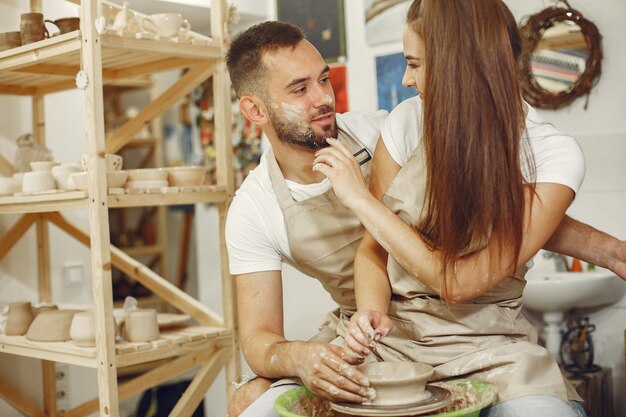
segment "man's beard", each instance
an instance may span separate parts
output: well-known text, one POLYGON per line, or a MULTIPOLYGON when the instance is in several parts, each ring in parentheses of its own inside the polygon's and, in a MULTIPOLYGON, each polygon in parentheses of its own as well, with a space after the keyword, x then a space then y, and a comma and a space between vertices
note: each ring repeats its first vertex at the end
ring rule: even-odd
POLYGON ((333 120, 322 127, 324 132, 322 135, 315 132, 311 124, 302 120, 289 120, 284 114, 280 114, 274 110, 271 106, 268 106, 269 114, 273 127, 279 140, 284 143, 310 149, 318 149, 330 146, 329 145, 326 138, 336 138, 337 134, 336 119, 334 115, 334 108, 331 106, 324 106, 320 107, 312 119, 331 112, 333 113, 333 120))

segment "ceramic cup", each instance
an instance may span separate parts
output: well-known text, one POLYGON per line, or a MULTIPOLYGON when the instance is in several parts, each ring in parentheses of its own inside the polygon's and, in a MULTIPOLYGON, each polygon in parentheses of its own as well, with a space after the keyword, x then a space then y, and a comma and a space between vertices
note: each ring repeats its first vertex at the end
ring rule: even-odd
POLYGON ((358 366, 358 369, 366 376, 370 383, 370 386, 376 390, 376 395, 372 402, 373 405, 380 406, 393 406, 404 405, 414 403, 427 398, 431 394, 425 390, 428 379, 434 374, 434 369, 429 365, 417 362, 375 362, 373 363, 366 363, 358 366))
POLYGON ((63 18, 52 21, 53 20, 46 20, 44 21, 54 25, 60 30, 56 33, 51 36, 56 36, 78 30, 80 29, 80 19, 77 17, 66 17, 68 18, 63 18))
POLYGON ((87 311, 75 314, 72 320, 69 334, 72 340, 79 346, 89 347, 90 346, 95 346, 95 336, 94 313, 91 311, 87 311))
POLYGON ((16 180, 12 177, 0 177, 0 196, 12 195, 13 193, 21 191, 21 184, 18 184, 16 180))
POLYGON ((32 170, 33 171, 38 172, 47 171, 51 171, 51 170, 57 163, 53 161, 34 161, 29 163, 32 170))
POLYGON ((22 44, 21 39, 21 35, 19 31, 8 32, 0 33, 0 52, 20 46, 22 44))
POLYGON ((5 331, 6 335, 25 335, 34 318, 30 302, 16 302, 10 304, 9 307, 5 331))
POLYGON ((140 24, 141 30, 155 34, 161 37, 176 37, 182 32, 184 33, 190 31, 190 25, 187 19, 183 19, 182 15, 175 13, 161 13, 144 17, 141 19, 140 24))
POLYGON ((22 46, 33 42, 44 40, 50 36, 45 26, 43 14, 39 13, 25 13, 20 15, 20 33, 22 46))
POLYGON ((130 342, 148 342, 157 340, 160 336, 156 310, 152 309, 135 309, 126 312, 124 323, 124 338, 130 342))

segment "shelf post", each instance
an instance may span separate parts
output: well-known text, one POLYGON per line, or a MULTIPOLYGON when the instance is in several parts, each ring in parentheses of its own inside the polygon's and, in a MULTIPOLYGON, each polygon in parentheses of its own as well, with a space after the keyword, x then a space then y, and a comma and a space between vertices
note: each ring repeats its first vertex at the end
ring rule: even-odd
POLYGON ((113 312, 110 246, 106 179, 104 119, 101 40, 95 29, 94 23, 97 16, 97 1, 81 0, 80 22, 82 38, 82 70, 87 76, 87 86, 84 92, 86 129, 89 160, 88 164, 89 178, 88 182, 91 259, 93 281, 92 286, 94 304, 99 401, 99 415, 103 417, 119 417, 115 347, 115 337, 113 312))
MULTIPOLYGON (((222 284, 223 315, 225 326, 233 331, 232 342, 226 365, 226 384, 227 396, 230 401, 234 392, 234 383, 239 381, 241 376, 241 363, 237 327, 236 294, 234 284, 229 271, 228 256, 224 239, 226 214, 234 192, 234 186, 232 162, 232 146, 231 129, 232 125, 231 104, 231 85, 224 59, 220 58, 215 65, 213 75, 214 139, 216 150, 216 179, 218 186, 223 186, 227 189, 228 202, 218 204, 219 213, 220 243, 220 257, 222 284)), ((211 36, 219 42, 224 52, 226 45, 227 28, 226 23, 227 4, 225 0, 211 0, 211 36)))

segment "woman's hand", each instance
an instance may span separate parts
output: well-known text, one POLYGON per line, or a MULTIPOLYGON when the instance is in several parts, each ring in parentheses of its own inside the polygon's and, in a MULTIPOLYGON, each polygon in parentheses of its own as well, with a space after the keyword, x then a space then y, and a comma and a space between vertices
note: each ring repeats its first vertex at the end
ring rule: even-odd
POLYGON ((346 361, 352 364, 357 364, 362 363, 367 355, 373 350, 375 350, 377 344, 381 339, 389 334, 393 326, 392 320, 386 315, 377 311, 370 310, 356 312, 351 318, 348 333, 345 341, 344 348, 346 361))
POLYGON ((336 139, 328 138, 327 141, 332 146, 319 150, 316 154, 316 158, 313 163, 312 171, 318 171, 324 174, 330 180, 336 195, 344 206, 353 209, 356 205, 365 200, 372 197, 361 171, 360 167, 357 161, 347 148, 336 139))
POLYGON ((335 401, 346 401, 360 403, 367 399, 371 399, 373 392, 366 377, 342 358, 344 353, 341 347, 329 344, 313 343, 303 343, 299 349, 294 360, 301 365, 297 367, 297 374, 306 386, 317 395, 335 401))

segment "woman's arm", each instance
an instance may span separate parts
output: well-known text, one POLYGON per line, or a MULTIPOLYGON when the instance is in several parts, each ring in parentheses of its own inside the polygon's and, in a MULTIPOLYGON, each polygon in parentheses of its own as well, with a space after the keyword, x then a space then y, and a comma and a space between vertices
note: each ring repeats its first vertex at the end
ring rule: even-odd
MULTIPOLYGON (((384 248, 374 239, 370 233, 366 230, 357 252, 354 267, 354 280, 356 300, 359 313, 355 316, 350 325, 351 329, 346 338, 346 345, 347 351, 356 362, 363 359, 374 345, 372 342, 377 334, 381 337, 389 333, 392 325, 386 314, 391 296, 391 290, 387 274, 387 262, 388 254, 384 248)), ((374 198, 380 199, 401 167, 395 162, 389 153, 383 141, 379 138, 373 157, 369 190, 374 198)))
POLYGON ((476 297, 494 287, 532 257, 549 239, 561 221, 574 196, 573 190, 560 184, 544 183, 536 184, 534 197, 530 188, 526 188, 526 205, 522 245, 518 260, 518 265, 513 265, 515 254, 511 248, 501 244, 502 235, 494 231, 487 246, 481 250, 460 258, 446 268, 446 287, 444 292, 441 287, 443 274, 442 255, 438 250, 431 250, 423 239, 411 226, 406 224, 358 183, 354 181, 354 175, 360 175, 357 162, 347 149, 336 140, 329 140, 331 147, 318 151, 318 156, 315 161, 314 169, 321 171, 329 178, 338 197, 345 205, 353 210, 374 238, 408 271, 423 283, 437 292, 451 302, 463 302, 476 297))

